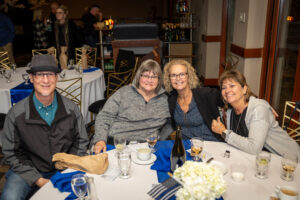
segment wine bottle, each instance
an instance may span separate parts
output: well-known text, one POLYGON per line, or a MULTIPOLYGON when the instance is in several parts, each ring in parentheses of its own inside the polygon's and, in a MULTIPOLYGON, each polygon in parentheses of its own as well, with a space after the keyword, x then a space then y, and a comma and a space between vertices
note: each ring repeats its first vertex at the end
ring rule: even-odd
POLYGON ((171 168, 172 171, 174 172, 176 168, 177 168, 183 165, 186 160, 186 154, 183 143, 182 138, 181 127, 179 126, 177 126, 176 131, 176 137, 172 150, 170 158, 171 168))

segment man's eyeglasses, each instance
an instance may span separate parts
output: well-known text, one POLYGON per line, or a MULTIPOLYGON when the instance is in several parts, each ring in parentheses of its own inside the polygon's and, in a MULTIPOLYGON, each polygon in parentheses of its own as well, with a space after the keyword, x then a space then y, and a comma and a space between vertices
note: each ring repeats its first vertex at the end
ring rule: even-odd
POLYGON ((170 74, 170 79, 176 79, 178 77, 181 79, 186 77, 187 73, 182 73, 184 72, 177 74, 170 74))
POLYGON ((142 77, 146 79, 150 79, 155 80, 153 79, 158 79, 159 76, 157 75, 150 76, 150 75, 141 74, 141 78, 142 77))
POLYGON ((36 78, 41 80, 42 79, 46 76, 48 79, 54 79, 56 77, 56 73, 52 72, 38 72, 34 73, 34 75, 36 78))
POLYGON ((56 12, 56 14, 64 14, 64 12, 56 12))

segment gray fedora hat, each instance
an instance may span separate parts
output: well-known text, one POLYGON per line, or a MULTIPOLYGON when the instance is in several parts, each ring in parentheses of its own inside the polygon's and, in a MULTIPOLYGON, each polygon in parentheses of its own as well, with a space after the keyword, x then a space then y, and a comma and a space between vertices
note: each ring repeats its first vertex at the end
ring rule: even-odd
POLYGON ((33 56, 30 64, 31 66, 29 70, 26 70, 28 74, 29 73, 34 73, 42 71, 49 71, 57 73, 60 73, 61 71, 61 70, 57 65, 54 57, 52 56, 54 55, 43 54, 45 55, 37 55, 33 56))

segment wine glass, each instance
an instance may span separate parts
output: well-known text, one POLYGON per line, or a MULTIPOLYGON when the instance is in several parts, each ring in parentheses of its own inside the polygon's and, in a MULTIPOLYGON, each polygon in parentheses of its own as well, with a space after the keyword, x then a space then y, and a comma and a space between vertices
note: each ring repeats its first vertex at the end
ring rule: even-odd
POLYGON ((66 71, 64 70, 60 72, 59 75, 62 80, 64 79, 66 75, 66 71))
POLYGON ((82 174, 74 174, 71 179, 71 183, 72 189, 74 193, 78 198, 79 196, 78 200, 82 200, 86 199, 83 197, 86 195, 87 191, 87 187, 86 176, 82 174))
POLYGON ((28 82, 29 78, 29 74, 25 73, 21 75, 23 76, 22 77, 25 82, 25 86, 26 85, 30 84, 28 82))
POLYGON ((296 154, 292 153, 286 153, 284 154, 283 154, 281 163, 282 165, 282 171, 281 178, 286 181, 293 181, 294 179, 294 172, 297 166, 298 160, 298 158, 296 154))
POLYGON ((10 83, 11 81, 11 77, 12 75, 10 70, 6 70, 4 73, 4 77, 7 79, 7 83, 10 83))
POLYGON ((11 64, 11 68, 12 68, 14 75, 16 72, 16 64, 11 64))
POLYGON ((196 137, 195 137, 190 140, 191 144, 191 155, 194 161, 200 161, 200 155, 203 149, 203 142, 202 138, 196 137))
POLYGON ((126 145, 126 138, 122 136, 114 136, 114 144, 117 151, 116 154, 116 156, 125 149, 126 145))
POLYGON ((151 152, 154 152, 155 151, 154 147, 156 144, 159 138, 158 135, 158 131, 153 131, 155 132, 151 132, 149 136, 147 137, 147 141, 148 145, 151 150, 151 152))

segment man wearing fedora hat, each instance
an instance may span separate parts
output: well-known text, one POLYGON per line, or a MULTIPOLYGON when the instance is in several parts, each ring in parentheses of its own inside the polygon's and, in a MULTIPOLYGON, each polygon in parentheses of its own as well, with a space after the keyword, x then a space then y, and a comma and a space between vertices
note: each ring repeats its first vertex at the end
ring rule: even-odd
POLYGON ((24 199, 39 187, 41 187, 47 183, 52 175, 56 172, 52 158, 55 153, 62 152, 78 155, 84 155, 87 149, 88 139, 83 120, 80 112, 78 106, 55 91, 56 83, 58 78, 57 74, 62 70, 57 67, 54 57, 50 55, 37 55, 32 58, 31 64, 31 68, 27 71, 30 75, 30 79, 34 86, 34 90, 31 95, 14 105, 9 111, 6 118, 4 126, 2 140, 3 144, 2 149, 5 161, 11 167, 6 174, 6 183, 0 199, 24 199))

